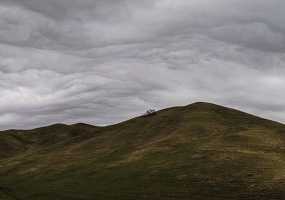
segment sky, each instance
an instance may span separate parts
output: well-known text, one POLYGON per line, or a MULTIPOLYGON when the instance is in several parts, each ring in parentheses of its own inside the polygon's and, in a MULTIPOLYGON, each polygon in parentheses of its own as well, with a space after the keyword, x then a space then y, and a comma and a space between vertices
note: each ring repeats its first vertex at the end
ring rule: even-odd
POLYGON ((121 0, 0 0, 0 129, 27 129, 55 123, 72 123, 83 122, 101 126, 117 123, 142 114, 149 108, 158 109, 174 106, 185 105, 200 101, 215 103, 235 108, 281 122, 285 122, 285 0, 121 0))

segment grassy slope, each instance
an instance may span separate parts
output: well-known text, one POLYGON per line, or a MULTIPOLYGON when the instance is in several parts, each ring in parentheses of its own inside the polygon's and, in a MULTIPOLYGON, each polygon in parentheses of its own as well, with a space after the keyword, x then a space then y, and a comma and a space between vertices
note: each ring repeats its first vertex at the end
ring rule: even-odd
POLYGON ((62 125, 56 125, 30 131, 11 131, 0 135, 0 146, 5 143, 0 159, 0 199, 7 200, 13 199, 28 200, 94 200, 104 200, 113 199, 120 200, 147 199, 151 200, 166 199, 220 200, 237 199, 251 199, 256 200, 285 199, 285 125, 263 119, 244 113, 212 104, 202 103, 197 103, 184 107, 179 107, 163 110, 152 116, 136 118, 116 125, 100 128, 82 124, 70 126, 62 125))

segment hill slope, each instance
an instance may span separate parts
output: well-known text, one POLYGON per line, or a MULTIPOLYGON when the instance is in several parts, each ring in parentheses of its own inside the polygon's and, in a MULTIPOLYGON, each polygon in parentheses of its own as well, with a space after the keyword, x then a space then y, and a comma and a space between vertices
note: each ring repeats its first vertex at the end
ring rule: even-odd
POLYGON ((139 199, 157 200, 161 199, 202 200, 249 200, 285 199, 285 125, 256 117, 239 111, 208 103, 196 103, 188 106, 171 108, 160 111, 155 115, 140 117, 116 125, 105 127, 95 127, 84 124, 79 124, 70 126, 59 124, 29 131, 8 131, 0 133, 0 199, 7 200, 13 199, 26 200, 114 200, 130 200, 139 199))

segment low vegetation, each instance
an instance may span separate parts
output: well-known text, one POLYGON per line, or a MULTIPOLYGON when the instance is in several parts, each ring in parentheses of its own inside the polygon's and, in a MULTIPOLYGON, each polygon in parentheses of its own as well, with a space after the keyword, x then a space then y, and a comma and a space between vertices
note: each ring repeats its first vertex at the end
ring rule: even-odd
POLYGON ((139 117, 116 125, 105 127, 96 127, 85 124, 66 125, 62 124, 26 131, 11 130, 0 133, 0 200, 7 200, 163 200, 230 200, 280 200, 285 198, 285 125, 264 119, 232 109, 208 103, 196 103, 188 106, 171 108, 159 111, 153 115, 139 117))

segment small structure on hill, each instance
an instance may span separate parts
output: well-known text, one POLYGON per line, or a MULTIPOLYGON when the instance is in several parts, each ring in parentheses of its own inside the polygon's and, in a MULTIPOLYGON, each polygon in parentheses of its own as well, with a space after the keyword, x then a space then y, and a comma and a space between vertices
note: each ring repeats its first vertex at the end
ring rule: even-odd
POLYGON ((143 116, 145 117, 149 116, 154 115, 156 114, 156 110, 152 109, 148 109, 150 110, 147 110, 143 116))

